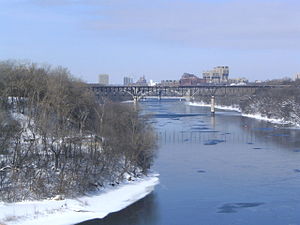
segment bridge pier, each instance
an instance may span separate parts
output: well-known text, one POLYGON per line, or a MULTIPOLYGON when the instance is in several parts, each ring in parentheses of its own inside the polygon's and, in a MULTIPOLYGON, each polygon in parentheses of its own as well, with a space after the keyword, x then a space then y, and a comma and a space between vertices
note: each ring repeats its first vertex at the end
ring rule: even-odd
POLYGON ((133 96, 133 100, 135 105, 137 104, 139 100, 138 96, 133 96))
POLYGON ((162 91, 159 91, 158 96, 158 100, 161 101, 162 97, 162 91))
POLYGON ((211 96, 211 114, 214 115, 215 111, 215 96, 211 96))
POLYGON ((191 102, 192 98, 192 93, 190 89, 188 89, 186 94, 185 98, 187 102, 191 102))

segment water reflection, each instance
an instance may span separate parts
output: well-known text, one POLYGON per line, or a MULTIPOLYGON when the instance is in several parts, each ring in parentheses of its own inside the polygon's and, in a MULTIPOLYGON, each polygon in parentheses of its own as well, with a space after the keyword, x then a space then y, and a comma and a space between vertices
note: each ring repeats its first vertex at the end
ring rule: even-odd
POLYGON ((214 130, 215 129, 216 123, 216 118, 214 113, 212 116, 211 114, 211 122, 210 120, 211 124, 211 126, 214 130))
MULTIPOLYGON (((206 127, 192 127, 190 132, 186 130, 182 131, 174 130, 173 131, 167 130, 162 130, 157 133, 157 137, 161 145, 162 144, 178 143, 193 144, 210 144, 208 143, 216 144, 224 142, 232 143, 233 144, 244 143, 249 145, 253 145, 257 142, 268 144, 272 143, 273 144, 284 147, 291 150, 295 152, 300 152, 300 141, 300 134, 295 135, 293 130, 289 129, 279 130, 268 130, 260 129, 253 128, 244 129, 243 128, 244 132, 238 132, 234 133, 217 131, 206 127)), ((258 149, 258 147, 255 148, 258 149)))
POLYGON ((300 144, 300 133, 298 129, 292 129, 288 127, 286 127, 282 125, 278 125, 266 122, 255 120, 250 118, 242 117, 240 119, 240 125, 244 132, 245 132, 251 135, 256 139, 263 142, 268 143, 272 143, 285 148, 288 149, 296 150, 299 148, 300 144))
POLYGON ((214 143, 228 142, 234 144, 240 143, 253 144, 257 142, 263 143, 267 145, 271 143, 294 151, 300 151, 300 131, 297 129, 292 129, 282 126, 241 116, 238 114, 225 113, 213 116, 206 113, 195 113, 191 109, 189 115, 180 115, 176 122, 173 118, 175 114, 170 115, 169 113, 156 115, 153 121, 158 127, 157 137, 161 144, 176 143, 180 143, 193 144, 197 143, 201 144, 210 142, 210 139, 214 143), (235 126, 239 123, 239 127, 235 126))

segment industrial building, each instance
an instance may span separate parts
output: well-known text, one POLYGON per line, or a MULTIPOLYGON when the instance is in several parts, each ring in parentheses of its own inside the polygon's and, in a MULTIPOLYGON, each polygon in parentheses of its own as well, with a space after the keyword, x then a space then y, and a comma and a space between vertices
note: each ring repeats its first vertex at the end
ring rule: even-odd
POLYGON ((205 80, 200 78, 193 74, 185 73, 184 73, 179 81, 179 85, 182 86, 195 86, 200 85, 206 82, 205 81, 205 80))

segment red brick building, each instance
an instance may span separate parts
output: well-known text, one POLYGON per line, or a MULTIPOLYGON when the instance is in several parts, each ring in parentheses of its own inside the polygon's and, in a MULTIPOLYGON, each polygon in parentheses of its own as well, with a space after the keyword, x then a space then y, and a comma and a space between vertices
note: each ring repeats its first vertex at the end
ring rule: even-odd
POLYGON ((185 73, 184 73, 179 81, 179 85, 182 86, 195 86, 200 85, 206 82, 205 81, 205 80, 200 78, 193 74, 185 73))

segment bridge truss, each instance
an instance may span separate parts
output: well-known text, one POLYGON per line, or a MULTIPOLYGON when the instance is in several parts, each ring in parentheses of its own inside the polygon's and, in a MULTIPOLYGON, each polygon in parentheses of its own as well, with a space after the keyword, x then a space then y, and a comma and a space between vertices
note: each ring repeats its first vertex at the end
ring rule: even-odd
POLYGON ((211 99, 211 113, 214 114, 215 110, 215 97, 220 96, 240 96, 240 97, 249 95, 254 94, 257 90, 261 89, 280 88, 287 87, 287 85, 255 85, 239 86, 217 85, 190 86, 101 86, 98 84, 91 84, 90 87, 93 91, 98 97, 112 96, 123 95, 130 95, 136 104, 140 99, 147 97, 156 97, 160 99, 163 97, 177 97, 184 98, 188 101, 192 100, 197 96, 209 96, 211 99))
POLYGON ((238 86, 216 85, 190 86, 101 86, 97 84, 91 84, 90 86, 94 93, 99 97, 121 95, 130 95, 134 101, 138 101, 145 97, 159 97, 157 98, 166 97, 178 97, 185 98, 188 100, 192 100, 196 96, 241 96, 253 94, 256 90, 260 89, 277 88, 283 87, 283 85, 256 85, 238 86))

